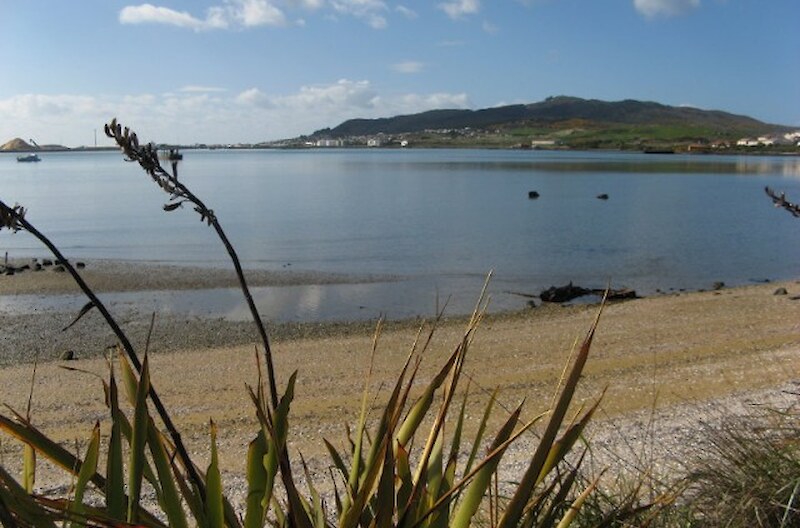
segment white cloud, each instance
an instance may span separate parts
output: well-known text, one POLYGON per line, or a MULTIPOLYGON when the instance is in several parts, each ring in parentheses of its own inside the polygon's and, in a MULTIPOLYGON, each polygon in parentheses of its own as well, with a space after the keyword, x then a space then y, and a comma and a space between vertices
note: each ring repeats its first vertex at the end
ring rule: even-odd
POLYGON ((239 103, 247 105, 252 105, 264 108, 270 108, 274 106, 271 101, 268 95, 256 88, 251 88, 244 91, 237 95, 236 100, 239 103))
POLYGON ((368 109, 372 107, 376 94, 368 81, 353 81, 342 79, 333 84, 325 85, 304 86, 300 88, 299 92, 293 95, 276 97, 274 101, 276 105, 289 108, 346 109, 368 109))
POLYGON ((157 23, 192 29, 197 31, 235 27, 278 26, 285 25, 286 21, 283 12, 268 0, 226 0, 223 5, 210 7, 206 12, 205 18, 201 19, 186 12, 179 12, 169 8, 145 4, 124 7, 120 12, 119 21, 124 24, 138 24, 157 23))
POLYGON ((467 15, 476 14, 480 9, 480 0, 453 0, 455 1, 446 2, 438 4, 438 7, 446 13, 451 19, 457 19, 467 15))
POLYGON ((386 3, 381 0, 330 0, 330 4, 337 13, 350 15, 364 20, 372 27, 376 29, 384 29, 387 25, 387 21, 384 15, 388 10, 386 3))
POLYGON ((226 92, 226 88, 204 86, 194 85, 187 85, 180 88, 179 92, 192 93, 192 92, 197 93, 222 92, 226 92))
POLYGON ((180 12, 164 7, 160 7, 149 4, 143 4, 136 6, 126 6, 120 11, 119 20, 122 24, 138 24, 155 23, 164 24, 194 29, 202 29, 205 25, 204 21, 198 19, 186 12, 180 12))
POLYGON ((403 5, 399 5, 395 7, 395 11, 396 11, 404 16, 408 19, 414 19, 418 18, 418 13, 415 11, 403 5))
MULTIPOLYGON (((333 83, 305 86, 292 93, 273 95, 255 86, 241 92, 180 90, 164 94, 99 95, 95 96, 26 94, 0 100, 0 144, 15 137, 34 138, 40 143, 60 143, 69 146, 90 145, 93 141, 93 131, 102 129, 103 124, 116 117, 136 130, 143 141, 187 143, 225 143, 252 142, 298 136, 321 128, 335 126, 348 119, 386 117, 440 108, 469 108, 469 99, 465 93, 380 93, 370 82, 343 79, 333 83)), ((107 140, 98 136, 99 144, 110 145, 107 140)))
MULTIPOLYGON (((335 20, 335 15, 351 16, 362 20, 373 28, 382 29, 388 25, 387 15, 391 12, 385 0, 219 0, 220 4, 207 8, 204 17, 197 16, 185 11, 178 11, 167 7, 157 6, 149 3, 126 6, 120 11, 119 21, 124 24, 162 24, 191 29, 198 31, 217 29, 248 28, 263 26, 287 26, 287 17, 285 11, 298 10, 309 12, 325 10, 324 18, 335 20)), ((393 11, 410 19, 417 18, 417 13, 405 6, 399 5, 393 11)), ((301 17, 293 23, 298 26, 305 26, 305 20, 301 17)))
POLYGON ((416 61, 403 61, 405 62, 396 63, 391 66, 392 70, 393 70, 399 73, 408 74, 415 74, 420 72, 424 69, 424 64, 420 62, 416 61))
POLYGON ((648 18, 653 18, 659 16, 673 16, 685 13, 700 6, 700 0, 634 0, 633 2, 635 9, 648 18))
POLYGON ((316 10, 322 8, 325 4, 324 0, 286 0, 287 4, 292 7, 300 7, 309 10, 316 10))
POLYGON ((282 11, 270 3, 266 0, 230 0, 230 3, 226 6, 230 17, 246 27, 263 26, 261 25, 279 26, 283 25, 287 22, 282 11))

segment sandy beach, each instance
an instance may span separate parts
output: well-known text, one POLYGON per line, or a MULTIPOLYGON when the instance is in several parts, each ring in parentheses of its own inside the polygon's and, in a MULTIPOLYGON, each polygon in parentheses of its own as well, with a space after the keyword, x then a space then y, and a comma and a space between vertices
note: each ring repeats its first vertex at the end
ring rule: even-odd
MULTIPOLYGON (((800 381, 800 286, 800 281, 787 281, 711 291, 663 295, 612 304, 604 312, 577 399, 591 402, 607 387, 595 433, 600 445, 615 444, 610 438, 629 428, 628 443, 634 443, 654 408, 667 448, 728 412, 746 412, 750 403, 790 404, 797 401, 795 382, 800 381)), ((190 450, 203 462, 208 452, 208 423, 211 418, 218 424, 222 466, 228 471, 241 472, 246 445, 255 431, 255 418, 244 385, 256 383, 256 335, 250 323, 158 317, 150 346, 153 382, 182 431, 190 450)), ((23 412, 27 404, 36 354, 39 358, 33 389, 32 422, 59 441, 84 441, 96 419, 107 426, 100 378, 108 376, 104 350, 115 341, 95 312, 66 332, 60 331, 75 314, 0 315, 2 342, 0 346, 0 402, 23 412), (75 349, 78 361, 57 361, 59 350, 75 349)), ((309 459, 324 465, 322 437, 340 445, 344 442, 344 424, 355 420, 372 347, 373 323, 285 325, 270 327, 279 384, 284 385, 292 371, 299 371, 289 442, 309 459)), ((548 305, 514 313, 490 314, 479 329, 464 370, 470 380, 470 418, 477 419, 490 391, 499 387, 501 405, 495 420, 524 398, 526 418, 546 409, 574 341, 584 336, 596 313, 597 307, 548 305)), ((371 385, 378 403, 411 348, 420 320, 389 323, 380 338, 371 385)), ((455 317, 442 321, 424 358, 420 381, 426 380, 458 343, 465 327, 465 318, 455 317)), ((67 276, 32 274, 0 277, 0 294, 72 292, 67 276)), ((181 269, 161 287, 207 287, 230 283, 233 277, 218 271, 181 269)), ((98 288, 153 288, 127 266, 121 264, 96 273, 98 288)), ((145 314, 120 321, 136 347, 142 349, 151 317, 145 314)), ((0 449, 9 468, 18 463, 18 445, 4 440, 0 449)), ((296 277, 279 279, 264 273, 258 280, 311 280, 296 277)), ((46 482, 53 475, 44 470, 40 477, 46 482)))

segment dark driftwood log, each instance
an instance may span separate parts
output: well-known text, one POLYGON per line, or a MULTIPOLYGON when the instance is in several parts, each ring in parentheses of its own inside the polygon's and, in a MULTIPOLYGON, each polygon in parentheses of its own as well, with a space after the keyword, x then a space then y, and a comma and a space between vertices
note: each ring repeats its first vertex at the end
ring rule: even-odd
POLYGON ((585 295, 591 294, 592 290, 578 286, 574 286, 571 281, 568 285, 562 286, 553 286, 548 289, 544 290, 540 293, 540 299, 544 302, 552 302, 559 303, 566 302, 585 295))
MULTIPOLYGON (((571 281, 570 283, 564 286, 553 286, 548 289, 542 291, 538 297, 544 302, 564 303, 586 295, 597 295, 601 296, 606 293, 606 289, 591 289, 573 285, 571 281)), ((607 300, 617 300, 632 299, 639 298, 634 289, 608 290, 607 300)), ((515 292, 508 292, 511 293, 519 294, 515 292)))

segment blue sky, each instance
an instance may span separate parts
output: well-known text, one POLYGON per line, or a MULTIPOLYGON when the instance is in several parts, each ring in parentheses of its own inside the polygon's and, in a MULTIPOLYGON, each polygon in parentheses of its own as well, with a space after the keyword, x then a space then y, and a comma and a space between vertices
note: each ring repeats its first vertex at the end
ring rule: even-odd
POLYGON ((141 138, 184 143, 256 142, 300 135, 356 117, 383 117, 438 108, 481 108, 518 102, 535 102, 556 94, 608 100, 638 99, 746 114, 767 122, 800 126, 800 0, 235 0, 152 0, 153 4, 110 0, 0 0, 0 144, 14 137, 73 146, 94 144, 94 130, 103 145, 102 124, 115 116, 138 131, 141 138))

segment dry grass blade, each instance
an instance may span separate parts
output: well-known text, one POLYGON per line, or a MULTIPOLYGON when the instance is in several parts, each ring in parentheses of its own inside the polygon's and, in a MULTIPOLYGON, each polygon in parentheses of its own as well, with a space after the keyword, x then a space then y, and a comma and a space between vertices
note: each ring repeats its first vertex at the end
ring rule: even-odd
POLYGON ((36 450, 29 444, 25 444, 23 448, 23 470, 22 479, 25 490, 29 493, 33 493, 36 477, 36 450))
POLYGON ((566 528, 572 524, 583 504, 596 487, 602 475, 602 472, 593 483, 591 483, 578 497, 570 506, 567 512, 559 523, 556 528, 566 528))
POLYGON ((85 315, 93 308, 95 307, 94 301, 88 301, 82 308, 79 312, 77 316, 66 326, 62 330, 63 332, 67 330, 73 326, 85 315))

